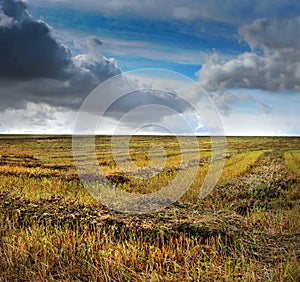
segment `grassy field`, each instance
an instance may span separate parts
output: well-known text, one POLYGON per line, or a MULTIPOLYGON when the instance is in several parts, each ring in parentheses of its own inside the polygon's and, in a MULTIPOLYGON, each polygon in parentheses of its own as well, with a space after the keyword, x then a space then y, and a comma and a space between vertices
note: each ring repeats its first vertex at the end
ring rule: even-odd
MULTIPOLYGON (((147 180, 131 177, 132 170, 120 171, 110 151, 111 138, 102 136, 96 139, 97 158, 107 178, 120 188, 130 192, 146 194, 160 189, 174 179, 179 171, 198 166, 197 177, 183 197, 171 206, 153 214, 134 215, 124 214, 110 210, 97 201, 84 189, 75 170, 72 153, 72 139, 67 136, 1 136, 0 144, 0 281, 300 281, 300 138, 250 137, 228 137, 226 159, 222 175, 217 185, 210 195, 202 200, 198 199, 199 189, 207 172, 211 151, 210 138, 199 137, 200 154, 191 149, 181 152, 175 137, 155 137, 137 136, 132 138, 130 144, 130 156, 134 163, 146 172, 149 164, 149 149, 155 145, 165 148, 166 156, 164 169, 147 180), (189 160, 184 167, 180 166, 182 152, 189 160)), ((126 169, 129 160, 120 153, 118 159, 126 169)), ((119 145, 123 144, 123 137, 119 137, 119 145)), ((157 153, 154 157, 160 159, 161 155, 157 153)))

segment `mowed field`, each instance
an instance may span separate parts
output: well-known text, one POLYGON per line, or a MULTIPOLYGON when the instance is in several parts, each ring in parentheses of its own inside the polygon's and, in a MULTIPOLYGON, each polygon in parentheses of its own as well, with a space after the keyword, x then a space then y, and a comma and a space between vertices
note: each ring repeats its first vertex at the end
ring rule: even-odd
MULTIPOLYGON (((98 161, 107 178, 119 188, 128 192, 144 194, 160 190, 175 178, 179 171, 187 171, 196 166, 198 171, 192 185, 180 199, 169 207, 155 213, 134 215, 121 213, 111 210, 92 197, 83 186, 76 172, 72 151, 72 138, 67 136, 1 136, 0 144, 0 281, 300 281, 300 138, 266 137, 228 137, 224 169, 216 187, 205 199, 198 199, 199 190, 208 170, 211 152, 210 138, 198 137, 200 154, 192 149, 181 151, 175 137, 133 136, 130 143, 130 159, 146 174, 154 174, 148 179, 133 178, 128 158, 120 153, 117 160, 122 163, 123 171, 119 167, 111 153, 111 137, 96 137, 96 148, 98 161), (160 146, 166 152, 164 168, 158 172, 149 167, 153 158, 159 160, 163 158, 158 151, 149 158, 149 151, 154 146, 160 146), (181 164, 182 153, 189 158, 187 163, 181 164)), ((120 146, 124 144, 124 137, 118 137, 120 146)))

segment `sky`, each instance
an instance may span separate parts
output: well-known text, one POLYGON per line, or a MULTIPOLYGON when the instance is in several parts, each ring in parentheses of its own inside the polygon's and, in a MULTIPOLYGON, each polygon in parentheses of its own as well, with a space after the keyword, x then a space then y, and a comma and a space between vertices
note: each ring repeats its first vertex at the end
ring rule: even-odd
MULTIPOLYGON (((267 135, 300 136, 300 2, 296 0, 254 0, 250 1, 226 0, 144 0, 31 0, 27 1, 13 0, 0 0, 0 134, 73 134, 78 112, 89 94, 102 83, 115 83, 113 89, 125 90, 127 83, 140 90, 117 101, 106 110, 97 133, 106 134, 120 133, 159 134, 185 134, 192 132, 199 135, 213 132, 207 119, 209 110, 202 106, 200 116, 193 110, 203 103, 203 93, 192 94, 180 79, 180 75, 186 77, 185 81, 204 89, 216 108, 224 130, 225 135, 267 135), (136 69, 152 68, 149 77, 138 76, 136 69), (167 89, 166 84, 173 91, 181 93, 182 99, 156 89, 167 89), (163 72, 154 69, 164 69, 175 73, 170 77, 164 77, 163 72), (113 79, 117 76, 122 77, 122 82, 113 79), (127 71, 135 71, 128 76, 127 71), (188 124, 188 130, 182 121, 188 124)), ((98 95, 99 107, 104 109, 111 93, 107 91, 98 95)), ((86 113, 84 122, 89 123, 89 119, 95 118, 95 113, 86 113)))

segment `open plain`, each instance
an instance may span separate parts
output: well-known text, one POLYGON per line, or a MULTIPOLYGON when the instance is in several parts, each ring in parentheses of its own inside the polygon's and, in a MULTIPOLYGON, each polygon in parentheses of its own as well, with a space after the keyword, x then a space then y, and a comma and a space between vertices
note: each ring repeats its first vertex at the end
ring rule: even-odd
MULTIPOLYGON (((187 169, 191 166, 199 166, 198 173, 192 185, 182 198, 167 208, 152 214, 133 215, 110 210, 92 197, 84 188, 75 170, 72 153, 72 138, 68 136, 1 136, 0 144, 0 281, 300 281, 300 139, 289 137, 228 137, 225 165, 217 186, 205 199, 198 200, 199 190, 207 171, 210 154, 210 138, 198 137, 200 154, 190 151, 181 152, 175 137, 135 136, 130 139, 130 159, 138 166, 146 170, 149 165, 149 149, 153 146, 162 146, 167 154, 164 170, 145 180, 131 177, 129 172, 120 171, 111 153, 109 136, 96 137, 96 147, 98 160, 107 178, 119 188, 134 193, 147 193, 159 190, 176 176, 180 169, 187 169), (189 155, 190 162, 183 168, 180 163, 182 153, 189 155)), ((125 166, 129 159, 123 159, 125 166)), ((119 136, 120 145, 123 137, 119 136)))

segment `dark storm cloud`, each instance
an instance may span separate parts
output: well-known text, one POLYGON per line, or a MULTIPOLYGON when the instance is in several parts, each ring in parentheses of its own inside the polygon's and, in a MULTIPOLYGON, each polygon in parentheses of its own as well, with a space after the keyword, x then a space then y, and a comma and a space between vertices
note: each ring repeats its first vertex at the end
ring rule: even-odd
POLYGON ((35 21, 26 10, 26 6, 24 2, 11 0, 1 0, 0 4, 2 12, 1 14, 6 16, 6 21, 10 18, 10 25, 4 24, 0 25, 0 59, 1 63, 0 74, 1 77, 8 77, 18 79, 38 77, 44 77, 59 78, 66 77, 68 70, 72 64, 70 51, 52 37, 49 26, 45 23, 41 21, 35 21))
MULTIPOLYGON (((85 53, 73 57, 71 52, 54 37, 49 26, 45 22, 36 20, 30 15, 24 2, 12 0, 1 0, 0 53, 1 68, 0 73, 0 96, 1 100, 0 109, 21 109, 28 108, 28 103, 41 104, 78 110, 83 101, 89 93, 103 81, 121 72, 113 58, 108 59, 101 55, 100 50, 103 44, 101 40, 94 36, 90 36, 82 47, 85 53)), ((108 109, 107 114, 110 118, 117 119, 125 113, 143 105, 156 104, 172 108, 182 114, 190 106, 179 100, 172 94, 164 95, 152 90, 150 85, 150 91, 137 91, 117 101, 108 109)), ((137 89, 142 86, 136 81, 122 78, 120 88, 126 89, 126 84, 136 84, 137 89)), ((156 121, 162 119, 166 113, 162 112, 155 114, 156 121)), ((105 104, 105 97, 100 96, 101 104, 105 104)), ((144 113, 143 117, 146 121, 149 117, 144 113)), ((109 91, 103 95, 110 95, 109 91)))
POLYGON ((114 59, 108 59, 101 55, 99 49, 102 43, 97 37, 90 37, 87 42, 86 47, 86 54, 82 54, 77 56, 72 56, 71 51, 54 37, 49 26, 44 22, 39 20, 35 20, 28 11, 26 3, 18 0, 0 0, 0 87, 1 109, 24 107, 27 102, 44 103, 56 106, 62 106, 74 108, 78 108, 82 101, 90 91, 103 81, 121 72, 114 59))

